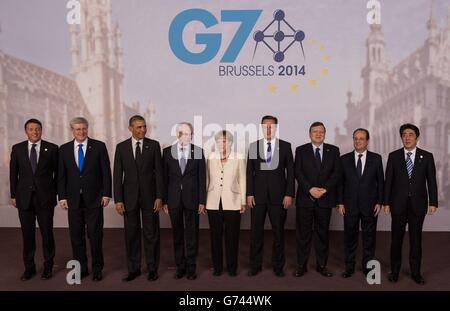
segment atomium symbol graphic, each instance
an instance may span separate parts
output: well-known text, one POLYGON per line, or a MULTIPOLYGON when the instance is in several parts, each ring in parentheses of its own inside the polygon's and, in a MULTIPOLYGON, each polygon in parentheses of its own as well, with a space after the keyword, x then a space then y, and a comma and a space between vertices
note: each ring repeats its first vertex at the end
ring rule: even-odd
POLYGON ((303 41, 305 38, 305 33, 301 30, 296 30, 287 22, 285 18, 285 14, 283 10, 278 9, 273 14, 274 18, 270 24, 263 30, 258 30, 254 32, 253 37, 256 43, 253 55, 253 59, 254 58, 258 45, 261 41, 263 43, 272 51, 274 60, 277 62, 281 62, 284 60, 286 51, 296 42, 299 42, 302 50, 303 57, 305 57, 303 46, 303 41), (277 24, 277 29, 272 35, 264 34, 270 26, 276 22, 277 24), (292 34, 286 34, 281 28, 281 23, 283 22, 288 26, 292 32, 292 34), (273 48, 267 43, 266 38, 272 38, 277 45, 277 51, 273 48), (292 38, 292 42, 291 42, 281 51, 281 43, 287 38, 292 38))

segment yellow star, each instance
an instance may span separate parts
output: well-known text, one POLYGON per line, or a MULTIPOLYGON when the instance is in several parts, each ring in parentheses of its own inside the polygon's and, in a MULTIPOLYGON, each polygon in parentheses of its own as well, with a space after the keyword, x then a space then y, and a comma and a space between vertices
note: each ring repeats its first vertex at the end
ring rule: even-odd
POLYGON ((310 86, 315 86, 317 82, 316 80, 312 79, 310 80, 308 80, 309 87, 310 86))
POLYGON ((328 69, 326 68, 322 68, 321 71, 321 75, 323 76, 327 76, 328 74, 328 69))
POLYGON ((323 45, 321 45, 319 49, 320 51, 324 51, 325 50, 325 46, 323 45))
POLYGON ((270 84, 267 89, 269 93, 270 93, 274 94, 276 91, 276 85, 272 84, 270 84))
POLYGON ((289 90, 292 92, 296 92, 298 89, 298 85, 293 83, 291 85, 290 83, 289 90))

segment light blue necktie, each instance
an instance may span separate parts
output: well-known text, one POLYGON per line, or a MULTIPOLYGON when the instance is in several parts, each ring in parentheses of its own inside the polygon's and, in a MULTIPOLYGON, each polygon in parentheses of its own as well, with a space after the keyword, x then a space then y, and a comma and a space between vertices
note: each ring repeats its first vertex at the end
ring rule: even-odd
POLYGON ((78 144, 78 163, 79 171, 82 172, 84 163, 84 157, 83 148, 83 144, 78 144))
POLYGON ((413 163, 411 158, 412 152, 407 152, 406 166, 409 179, 410 177, 411 179, 413 168, 413 163))

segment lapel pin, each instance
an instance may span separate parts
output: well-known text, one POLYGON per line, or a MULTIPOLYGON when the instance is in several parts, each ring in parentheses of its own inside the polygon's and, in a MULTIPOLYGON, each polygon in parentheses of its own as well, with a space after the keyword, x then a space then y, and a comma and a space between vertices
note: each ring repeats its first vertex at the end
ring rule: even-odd
POLYGON ((47 148, 45 148, 44 151, 47 151, 47 148))
POLYGON ((421 160, 423 157, 423 155, 420 155, 421 160))

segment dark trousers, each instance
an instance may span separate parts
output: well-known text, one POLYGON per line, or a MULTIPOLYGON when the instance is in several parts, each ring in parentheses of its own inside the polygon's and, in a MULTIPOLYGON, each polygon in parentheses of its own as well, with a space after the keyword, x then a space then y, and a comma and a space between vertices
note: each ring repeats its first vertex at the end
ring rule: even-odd
POLYGON ((250 256, 250 268, 257 269, 261 268, 263 260, 264 230, 264 226, 267 213, 268 214, 272 228, 273 235, 272 260, 273 270, 277 272, 282 270, 285 264, 284 237, 284 227, 287 213, 282 205, 260 204, 256 204, 251 210, 251 233, 250 256))
POLYGON ((44 269, 52 269, 54 263, 55 249, 55 244, 53 232, 53 226, 54 206, 41 207, 36 193, 33 192, 30 202, 29 208, 25 210, 21 209, 18 210, 22 233, 23 241, 23 259, 26 270, 36 270, 34 258, 36 247, 35 237, 36 225, 36 220, 38 222, 42 239, 42 243, 44 259, 44 269))
POLYGON ((228 272, 236 272, 238 263, 238 259, 239 239, 241 215, 239 210, 223 210, 222 203, 220 200, 219 210, 208 210, 207 213, 209 219, 211 238, 211 247, 213 266, 215 271, 223 271, 223 238, 225 238, 225 251, 227 268, 228 272))
POLYGON ((362 267, 363 271, 368 271, 367 263, 375 257, 376 241, 376 237, 377 217, 373 216, 374 215, 366 216, 362 215, 361 213, 353 215, 346 213, 344 216, 344 227, 345 261, 346 269, 354 269, 356 253, 358 243, 359 229, 361 224, 363 253, 362 260, 362 267))
POLYGON ((126 210, 124 214, 125 239, 126 245, 127 262, 128 272, 133 273, 141 269, 141 214, 142 216, 142 222, 144 247, 146 263, 149 272, 157 272, 159 266, 160 256, 160 234, 159 213, 154 213, 153 208, 154 202, 145 202, 139 197, 138 202, 134 208, 130 210, 126 210))
POLYGON ((402 259, 402 249, 404 234, 405 234, 406 224, 408 224, 409 237, 410 241, 410 246, 409 261, 411 274, 415 276, 420 274, 422 253, 422 231, 425 215, 415 215, 411 205, 411 199, 408 199, 406 213, 398 215, 392 214, 391 231, 391 271, 394 273, 399 273, 402 259))
POLYGON ((199 220, 198 210, 186 209, 182 202, 178 207, 169 209, 169 213, 172 225, 175 259, 178 272, 179 271, 186 271, 189 273, 194 273, 196 269, 196 262, 198 251, 199 220))
POLYGON ((102 246, 104 217, 103 216, 103 209, 100 205, 99 201, 99 208, 86 208, 82 195, 80 195, 80 202, 78 208, 69 207, 68 211, 69 229, 72 247, 73 257, 76 260, 80 262, 82 272, 88 272, 88 262, 86 250, 86 230, 89 241, 92 259, 92 268, 93 272, 99 272, 103 269, 104 263, 102 246))
POLYGON ((297 206, 296 211, 296 226, 297 264, 300 266, 305 266, 307 265, 311 249, 311 243, 313 240, 316 258, 316 265, 323 267, 327 265, 329 250, 329 228, 331 213, 331 208, 321 208, 316 205, 313 207, 301 207, 297 206))

